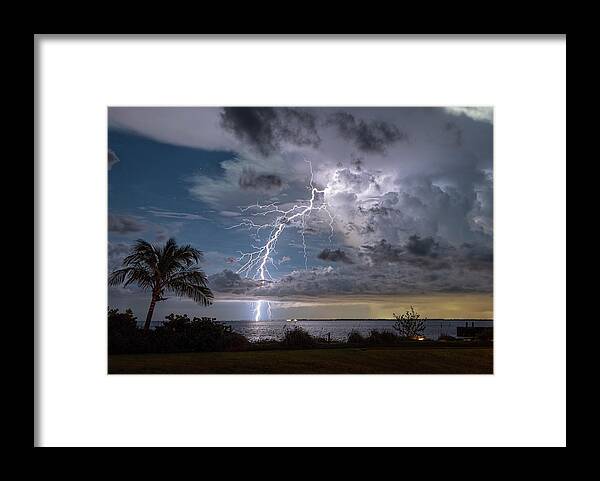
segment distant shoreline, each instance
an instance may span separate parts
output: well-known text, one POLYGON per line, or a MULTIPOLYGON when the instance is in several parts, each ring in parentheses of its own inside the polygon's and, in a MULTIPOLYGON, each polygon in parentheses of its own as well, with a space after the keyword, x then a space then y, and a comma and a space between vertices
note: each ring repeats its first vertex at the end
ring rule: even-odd
MULTIPOLYGON (((323 319, 299 318, 294 321, 303 322, 334 322, 341 321, 339 322, 352 321, 394 321, 397 319, 391 318, 337 318, 323 319)), ((431 318, 429 319, 421 319, 425 322, 493 322, 493 318, 486 319, 480 318, 431 318)), ((258 321, 251 319, 227 319, 220 322, 276 322, 280 321, 287 322, 287 319, 266 319, 258 321)))

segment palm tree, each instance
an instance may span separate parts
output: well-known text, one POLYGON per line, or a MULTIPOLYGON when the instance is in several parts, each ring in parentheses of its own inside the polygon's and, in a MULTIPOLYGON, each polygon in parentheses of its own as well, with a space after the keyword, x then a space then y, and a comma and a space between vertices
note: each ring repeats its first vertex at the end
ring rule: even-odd
POLYGON ((109 285, 114 286, 123 284, 125 286, 135 283, 143 289, 150 291, 152 296, 144 327, 144 332, 149 329, 156 303, 165 299, 164 294, 169 292, 182 297, 188 297, 201 304, 207 306, 212 303, 213 295, 211 291, 207 286, 207 278, 204 272, 194 265, 201 261, 203 255, 201 251, 188 245, 178 246, 175 239, 171 238, 163 245, 153 245, 141 239, 137 240, 130 253, 123 261, 123 268, 113 271, 109 277, 109 285))

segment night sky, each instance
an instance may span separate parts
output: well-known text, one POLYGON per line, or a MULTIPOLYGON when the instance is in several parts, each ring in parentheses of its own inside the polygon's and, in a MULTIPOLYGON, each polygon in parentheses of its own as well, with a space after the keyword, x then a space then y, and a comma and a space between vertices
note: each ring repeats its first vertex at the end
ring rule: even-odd
MULTIPOLYGON (((219 319, 253 319, 257 301, 262 301, 261 319, 269 318, 265 303, 271 302, 271 318, 388 318, 412 305, 429 318, 492 318, 493 271, 493 129, 491 108, 137 108, 117 107, 108 110, 108 174, 109 182, 108 253, 109 271, 119 266, 135 238, 160 243, 173 236, 179 244, 191 244, 204 252, 203 266, 216 299, 212 307, 201 307, 189 300, 172 297, 156 306, 155 321, 172 312, 215 317, 219 319), (265 261, 262 275, 258 263, 241 272, 248 257, 242 255, 255 251, 265 261), (260 250, 280 226, 280 232, 267 253, 260 250)), ((108 300, 111 307, 132 308, 139 318, 144 318, 150 295, 135 288, 110 287, 108 300)))

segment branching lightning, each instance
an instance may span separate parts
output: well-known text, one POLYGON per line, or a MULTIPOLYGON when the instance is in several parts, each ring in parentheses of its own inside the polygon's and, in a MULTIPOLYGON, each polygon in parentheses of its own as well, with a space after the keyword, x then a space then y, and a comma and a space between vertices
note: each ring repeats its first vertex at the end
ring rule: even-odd
MULTIPOLYGON (((254 239, 258 245, 252 245, 252 251, 246 252, 240 252, 240 257, 236 260, 242 264, 237 273, 258 280, 263 283, 274 280, 269 270, 269 266, 276 266, 272 256, 281 235, 288 226, 299 228, 302 240, 305 268, 309 268, 305 235, 306 221, 313 211, 324 211, 329 218, 329 225, 330 231, 329 240, 331 241, 334 232, 333 228, 334 218, 324 200, 325 189, 318 189, 314 184, 314 174, 311 161, 306 160, 310 170, 310 182, 306 189, 310 191, 310 198, 295 204, 286 210, 276 203, 250 205, 242 209, 247 216, 242 222, 228 228, 246 228, 254 232, 254 239), (261 244, 260 234, 263 230, 268 231, 268 238, 261 244), (259 222, 258 218, 274 218, 270 221, 259 222)), ((254 316, 256 321, 260 320, 262 307, 266 302, 268 319, 271 317, 271 306, 269 301, 260 300, 255 303, 254 310, 254 316)))

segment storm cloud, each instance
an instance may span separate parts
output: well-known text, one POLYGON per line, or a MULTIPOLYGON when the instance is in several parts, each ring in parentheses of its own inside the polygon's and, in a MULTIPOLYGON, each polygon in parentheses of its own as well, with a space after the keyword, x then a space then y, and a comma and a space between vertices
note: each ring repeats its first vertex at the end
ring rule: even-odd
POLYGON ((257 107, 225 107, 221 115, 221 124, 223 128, 233 133, 240 141, 248 143, 263 155, 269 155, 279 149, 282 143, 288 143, 300 146, 307 146, 318 147, 321 140, 317 131, 315 118, 310 112, 289 108, 257 107))
POLYGON ((218 292, 223 292, 235 294, 246 294, 252 289, 256 288, 259 284, 258 282, 250 279, 241 277, 240 275, 228 269, 227 269, 212 275, 208 278, 210 288, 218 292))
POLYGON ((276 282, 269 283, 249 291, 254 296, 277 297, 314 296, 339 294, 346 295, 370 294, 375 295, 409 295, 413 294, 461 292, 480 293, 491 292, 492 284, 492 269, 481 270, 470 268, 465 264, 435 259, 423 262, 423 258, 414 258, 403 260, 402 264, 379 264, 376 269, 368 269, 362 264, 343 265, 337 268, 330 266, 323 268, 314 268, 306 270, 299 269, 283 277, 276 282))
POLYGON ((340 249, 336 249, 334 250, 326 248, 319 253, 318 258, 325 261, 338 262, 343 262, 349 264, 353 263, 352 259, 346 254, 346 252, 340 249))
POLYGON ((281 189, 283 182, 281 177, 275 174, 258 174, 251 168, 244 168, 239 179, 239 186, 243 189, 255 189, 265 191, 269 191, 273 189, 281 189))
MULTIPOLYGON (((176 237, 182 227, 182 222, 169 222, 164 224, 152 222, 144 218, 130 215, 109 212, 108 219, 108 231, 112 234, 127 237, 142 237, 151 242, 164 242, 169 238, 176 237)), ((171 216, 165 216, 170 219, 199 220, 205 219, 202 216, 197 218, 192 215, 191 217, 171 216)), ((152 213, 149 209, 147 212, 152 213)), ((162 213, 161 210, 156 212, 162 213)))
POLYGON ((403 248, 389 244, 384 238, 379 242, 372 245, 362 245, 362 256, 367 259, 369 263, 376 264, 390 262, 399 262, 405 253, 403 248))
POLYGON ((345 138, 352 141, 358 149, 364 152, 374 152, 381 153, 385 152, 387 147, 395 142, 407 140, 407 134, 399 130, 399 128, 391 123, 383 121, 373 121, 357 120, 352 114, 345 112, 338 112, 330 116, 329 122, 337 127, 339 133, 345 138))
POLYGON ((419 256, 426 256, 431 254, 433 249, 436 245, 436 243, 432 237, 428 237, 422 239, 417 235, 410 236, 407 244, 406 245, 407 250, 412 253, 419 256))

